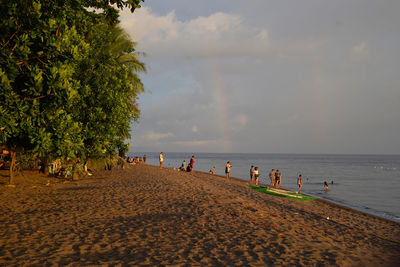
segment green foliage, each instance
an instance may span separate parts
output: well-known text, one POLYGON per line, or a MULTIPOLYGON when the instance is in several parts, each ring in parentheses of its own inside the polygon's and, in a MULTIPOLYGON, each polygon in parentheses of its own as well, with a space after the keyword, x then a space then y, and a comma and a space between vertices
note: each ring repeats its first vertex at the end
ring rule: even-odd
POLYGON ((110 4, 114 4, 119 8, 128 8, 133 12, 142 0, 117 0, 113 1, 101 0, 50 0, 46 1, 32 0, 6 1, 1 0, 0 6, 0 142, 13 151, 18 151, 47 160, 54 158, 72 158, 103 155, 105 151, 112 154, 129 135, 130 120, 139 118, 139 110, 136 103, 138 93, 143 92, 143 86, 136 74, 139 71, 145 71, 144 65, 138 59, 135 53, 134 44, 122 30, 116 26, 118 22, 118 11, 110 4), (92 12, 90 8, 95 8, 97 12, 92 12))

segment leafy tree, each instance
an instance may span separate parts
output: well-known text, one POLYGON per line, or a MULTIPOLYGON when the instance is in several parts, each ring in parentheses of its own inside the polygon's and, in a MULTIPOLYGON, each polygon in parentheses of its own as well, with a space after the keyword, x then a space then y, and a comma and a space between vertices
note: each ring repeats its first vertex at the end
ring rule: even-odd
MULTIPOLYGON (((6 1, 0 0, 0 143, 6 145, 11 154, 10 185, 14 182, 14 170, 18 153, 28 153, 45 161, 58 157, 71 158, 82 156, 85 145, 90 145, 86 118, 76 114, 83 109, 84 104, 94 93, 102 96, 103 106, 110 105, 108 111, 116 111, 121 115, 122 106, 113 106, 119 104, 136 106, 132 104, 114 101, 113 95, 104 92, 105 86, 97 88, 95 81, 87 82, 77 72, 83 70, 82 62, 94 55, 92 45, 96 39, 90 36, 97 34, 88 30, 93 25, 96 30, 103 31, 100 25, 113 28, 118 22, 118 10, 109 4, 115 4, 118 8, 129 7, 132 12, 139 6, 140 0, 119 0, 113 1, 101 0, 50 0, 46 1, 32 0, 6 1), (97 13, 90 12, 88 8, 97 8, 97 13)), ((116 85, 114 93, 127 93, 126 88, 122 85, 118 88, 118 82, 127 77, 137 82, 129 88, 140 91, 141 83, 134 73, 129 73, 129 64, 120 62, 119 69, 105 66, 95 70, 107 76, 110 84, 116 85)), ((128 132, 126 128, 118 130, 117 127, 109 131, 106 139, 97 139, 92 146, 99 147, 98 141, 112 145, 116 138, 120 140, 128 132)), ((126 122, 116 120, 119 128, 126 126, 126 122)), ((106 115, 106 120, 113 121, 112 115, 106 115)), ((138 113, 129 112, 131 117, 138 113)), ((91 133, 101 133, 92 129, 91 133)), ((117 58, 126 55, 116 54, 117 58)), ((134 93, 130 91, 125 96, 134 93)))
POLYGON ((86 158, 97 156, 104 156, 115 153, 116 148, 122 149, 124 140, 130 136, 130 121, 138 118, 140 113, 136 103, 137 94, 143 91, 143 86, 139 78, 137 77, 136 72, 145 71, 145 65, 139 61, 135 52, 135 44, 130 40, 128 35, 119 27, 105 24, 98 24, 88 35, 88 40, 91 48, 88 57, 80 63, 77 79, 81 82, 80 96, 79 103, 74 106, 80 109, 73 112, 76 115, 75 120, 81 122, 83 126, 84 156, 86 158))

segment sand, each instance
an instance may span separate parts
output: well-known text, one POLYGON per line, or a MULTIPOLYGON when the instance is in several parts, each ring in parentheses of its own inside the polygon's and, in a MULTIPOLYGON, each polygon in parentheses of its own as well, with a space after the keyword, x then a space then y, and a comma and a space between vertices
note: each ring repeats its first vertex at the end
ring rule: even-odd
POLYGON ((157 166, 136 165, 124 170, 98 171, 94 176, 77 181, 67 181, 30 173, 17 178, 17 187, 5 187, 5 172, 0 173, 0 266, 127 266, 132 265, 171 266, 318 266, 400 266, 400 224, 331 204, 319 200, 304 202, 261 193, 249 188, 246 182, 198 172, 188 173, 166 168, 160 170, 157 166))

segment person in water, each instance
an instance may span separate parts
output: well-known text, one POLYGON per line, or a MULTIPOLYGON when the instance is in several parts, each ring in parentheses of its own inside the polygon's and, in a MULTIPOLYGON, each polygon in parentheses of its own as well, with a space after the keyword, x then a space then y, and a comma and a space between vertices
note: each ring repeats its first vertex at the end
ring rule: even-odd
POLYGON ((324 188, 325 192, 328 192, 328 185, 326 181, 324 183, 324 188))

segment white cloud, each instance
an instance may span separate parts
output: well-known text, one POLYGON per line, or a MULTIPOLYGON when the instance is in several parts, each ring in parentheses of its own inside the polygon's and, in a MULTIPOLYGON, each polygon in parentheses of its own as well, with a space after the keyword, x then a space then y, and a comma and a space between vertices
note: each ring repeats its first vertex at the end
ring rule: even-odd
POLYGON ((359 43, 359 44, 352 47, 352 51, 354 55, 358 58, 363 59, 368 58, 369 54, 369 50, 368 45, 364 42, 359 43))
POLYGON ((158 133, 151 131, 142 136, 142 137, 144 140, 151 141, 157 141, 161 139, 163 139, 174 136, 174 134, 170 132, 166 133, 158 133))
POLYGON ((206 146, 215 145, 219 143, 215 140, 195 140, 193 141, 179 141, 169 142, 170 145, 174 145, 188 147, 195 147, 206 146))
POLYGON ((233 131, 241 131, 247 124, 247 116, 243 114, 240 114, 236 116, 231 120, 231 127, 233 131))
POLYGON ((121 17, 121 25, 141 47, 145 48, 147 53, 151 55, 176 56, 226 56, 231 55, 238 56, 252 54, 267 53, 270 49, 268 34, 268 30, 264 28, 256 28, 245 24, 242 17, 237 15, 218 12, 206 17, 200 16, 188 21, 179 21, 173 11, 163 16, 159 16, 153 13, 150 8, 144 7, 135 11, 134 16, 127 11, 122 12, 121 17))

